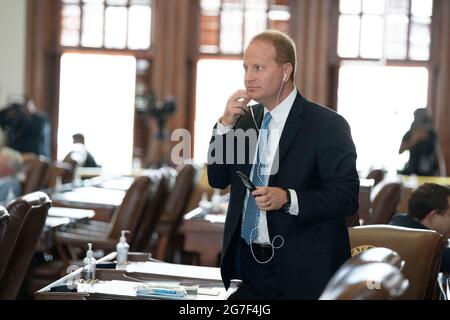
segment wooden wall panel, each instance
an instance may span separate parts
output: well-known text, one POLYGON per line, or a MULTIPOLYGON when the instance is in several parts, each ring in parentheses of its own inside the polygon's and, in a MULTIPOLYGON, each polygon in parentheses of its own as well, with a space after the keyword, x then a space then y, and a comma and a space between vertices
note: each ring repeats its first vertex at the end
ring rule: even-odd
POLYGON ((58 120, 58 103, 59 81, 59 56, 57 53, 57 42, 59 38, 58 30, 57 26, 59 17, 59 4, 58 0, 27 0, 27 49, 26 60, 25 93, 34 100, 38 109, 48 114, 52 124, 52 155, 56 157, 56 140, 58 120))
MULTIPOLYGON (((191 95, 193 94, 191 83, 193 81, 192 66, 194 57, 198 47, 198 30, 199 2, 196 0, 186 0, 182 1, 174 0, 154 0, 154 9, 157 12, 155 26, 155 55, 154 59, 153 78, 154 89, 159 99, 171 97, 175 97, 177 105, 177 109, 176 116, 171 118, 167 127, 168 131, 179 128, 189 128, 193 118, 190 114, 191 95)), ((157 153, 165 152, 155 145, 155 140, 152 135, 148 149, 147 157, 147 162, 151 164, 158 162, 158 158, 166 158, 167 155, 162 155, 157 153)), ((153 133, 155 129, 154 121, 151 125, 153 133)))
POLYGON ((291 1, 291 34, 297 46, 297 53, 298 61, 296 82, 297 86, 304 96, 313 101, 327 106, 331 106, 330 95, 330 77, 330 52, 335 49, 334 41, 335 42, 337 30, 333 26, 333 4, 334 0, 299 0, 295 1, 291 1))
POLYGON ((447 176, 450 172, 450 36, 450 1, 446 0, 435 0, 433 14, 433 33, 431 58, 432 60, 432 73, 430 77, 430 106, 433 111, 436 128, 439 136, 442 150, 445 158, 447 176))

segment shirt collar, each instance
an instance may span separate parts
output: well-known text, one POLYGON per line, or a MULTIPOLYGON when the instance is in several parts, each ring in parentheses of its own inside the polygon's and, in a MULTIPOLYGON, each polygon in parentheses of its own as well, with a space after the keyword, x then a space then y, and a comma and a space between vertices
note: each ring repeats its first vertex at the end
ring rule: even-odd
MULTIPOLYGON (((277 126, 284 125, 285 122, 288 116, 297 94, 297 90, 294 86, 294 88, 288 96, 277 106, 271 111, 272 118, 272 122, 273 120, 277 126)), ((267 108, 265 106, 264 108, 264 115, 268 112, 269 112, 267 108)))

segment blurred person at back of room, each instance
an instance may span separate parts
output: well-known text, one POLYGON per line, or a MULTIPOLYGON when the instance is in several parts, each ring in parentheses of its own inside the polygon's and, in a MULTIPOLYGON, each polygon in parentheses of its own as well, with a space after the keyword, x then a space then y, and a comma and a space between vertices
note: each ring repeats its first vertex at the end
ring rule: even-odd
POLYGON ((409 130, 404 134, 399 150, 399 154, 402 154, 404 151, 409 150, 409 159, 403 170, 400 170, 399 173, 407 175, 432 176, 437 173, 438 167, 437 151, 438 141, 437 135, 433 127, 432 119, 425 108, 420 108, 415 110, 414 115, 414 119, 409 130))
POLYGON ((25 103, 12 103, 6 108, 0 112, 0 126, 4 131, 6 136, 5 140, 7 146, 22 153, 33 153, 38 155, 42 155, 51 159, 51 127, 50 122, 47 116, 44 112, 38 110, 34 102, 31 98, 26 98, 25 103))
POLYGON ((21 154, 15 150, 8 147, 2 146, 1 144, 4 139, 4 134, 0 129, 0 203, 5 204, 14 199, 20 195, 22 191, 20 176, 23 166, 23 160, 21 154))
POLYGON ((84 135, 80 133, 77 133, 72 136, 73 142, 72 148, 70 152, 66 155, 65 160, 70 159, 75 160, 80 167, 100 167, 91 153, 87 149, 85 143, 85 139, 84 135))

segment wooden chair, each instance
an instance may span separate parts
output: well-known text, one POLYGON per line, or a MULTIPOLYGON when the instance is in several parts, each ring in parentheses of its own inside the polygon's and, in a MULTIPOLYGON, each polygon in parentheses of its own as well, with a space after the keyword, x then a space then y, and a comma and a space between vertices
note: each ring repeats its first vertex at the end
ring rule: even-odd
POLYGON ((386 300, 400 297, 404 293, 408 286, 408 280, 404 278, 400 270, 387 263, 379 262, 373 262, 362 264, 353 264, 352 258, 340 268, 327 285, 319 300, 386 300))
POLYGON ((168 260, 170 253, 176 246, 178 229, 182 222, 183 216, 186 212, 185 210, 187 206, 194 187, 194 180, 196 176, 196 170, 194 166, 190 164, 186 164, 180 171, 177 176, 175 184, 166 203, 159 223, 157 229, 159 237, 154 255, 157 260, 168 260))
POLYGON ((388 248, 398 253, 405 261, 403 273, 410 282, 410 286, 402 298, 420 300, 437 298, 437 277, 439 270, 442 257, 443 249, 446 244, 446 240, 442 234, 431 230, 422 230, 399 227, 387 225, 370 225, 352 228, 349 228, 350 241, 353 255, 357 253, 373 247, 381 247, 388 248))
POLYGON ((370 171, 366 178, 367 179, 373 179, 374 181, 374 186, 376 185, 383 180, 385 175, 385 171, 381 169, 375 169, 371 171, 370 171))
POLYGON ((18 293, 35 252, 37 243, 44 228, 48 212, 51 205, 51 201, 46 193, 40 192, 36 192, 24 196, 15 200, 6 207, 13 217, 18 213, 25 217, 23 224, 10 251, 11 251, 8 261, 0 280, 0 299, 15 299, 18 293))
POLYGON ((23 225, 29 212, 30 206, 24 201, 17 202, 16 200, 12 202, 11 201, 8 212, 10 216, 8 225, 2 241, 0 243, 0 279, 2 279, 4 273, 7 267, 8 262, 11 255, 14 250, 14 246, 20 234, 23 225))
POLYGON ((374 198, 372 202, 371 207, 370 220, 365 224, 388 224, 392 217, 396 213, 397 207, 401 198, 403 186, 400 182, 392 182, 384 184, 374 198))
POLYGON ((75 228, 68 229, 67 231, 60 231, 55 233, 55 240, 58 251, 64 262, 67 268, 71 260, 78 260, 85 251, 87 247, 87 242, 92 242, 94 249, 102 249, 109 252, 114 251, 116 245, 119 239, 121 230, 129 230, 133 235, 141 217, 150 188, 152 181, 148 176, 142 176, 137 178, 126 193, 122 203, 113 214, 113 217, 106 232, 98 232, 98 230, 78 230, 75 228))
POLYGON ((75 168, 71 164, 66 162, 54 161, 50 165, 46 175, 41 186, 42 189, 50 188, 54 188, 56 186, 58 178, 60 179, 63 184, 69 183, 73 181, 75 168))
POLYGON ((46 174, 49 167, 49 161, 43 157, 39 157, 33 154, 29 154, 26 156, 24 156, 24 169, 25 179, 22 188, 22 194, 28 194, 42 189, 46 174))
POLYGON ((149 192, 139 223, 134 233, 130 235, 130 250, 136 252, 143 252, 147 250, 152 239, 152 235, 156 230, 157 225, 163 212, 164 206, 165 206, 169 195, 170 179, 167 175, 161 174, 158 182, 154 183, 152 192, 149 192))
POLYGON ((9 222, 10 216, 6 209, 4 207, 0 206, 0 240, 1 242, 6 232, 7 227, 9 222))

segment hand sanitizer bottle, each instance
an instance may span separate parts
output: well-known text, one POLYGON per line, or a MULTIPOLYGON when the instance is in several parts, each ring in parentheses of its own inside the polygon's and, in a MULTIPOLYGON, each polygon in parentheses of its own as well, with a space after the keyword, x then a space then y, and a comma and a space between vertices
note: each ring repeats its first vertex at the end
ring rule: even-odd
POLYGON ((129 245, 126 241, 126 239, 125 234, 130 232, 126 230, 122 230, 120 240, 116 247, 117 257, 117 264, 116 268, 122 270, 126 269, 127 259, 129 249, 129 245))
POLYGON ((95 280, 95 275, 96 261, 93 255, 92 247, 92 243, 88 243, 88 249, 86 255, 86 256, 83 260, 82 279, 86 281, 95 280))
POLYGON ((62 178, 61 176, 57 176, 55 181, 55 185, 54 188, 55 192, 61 192, 63 191, 63 187, 62 178))

